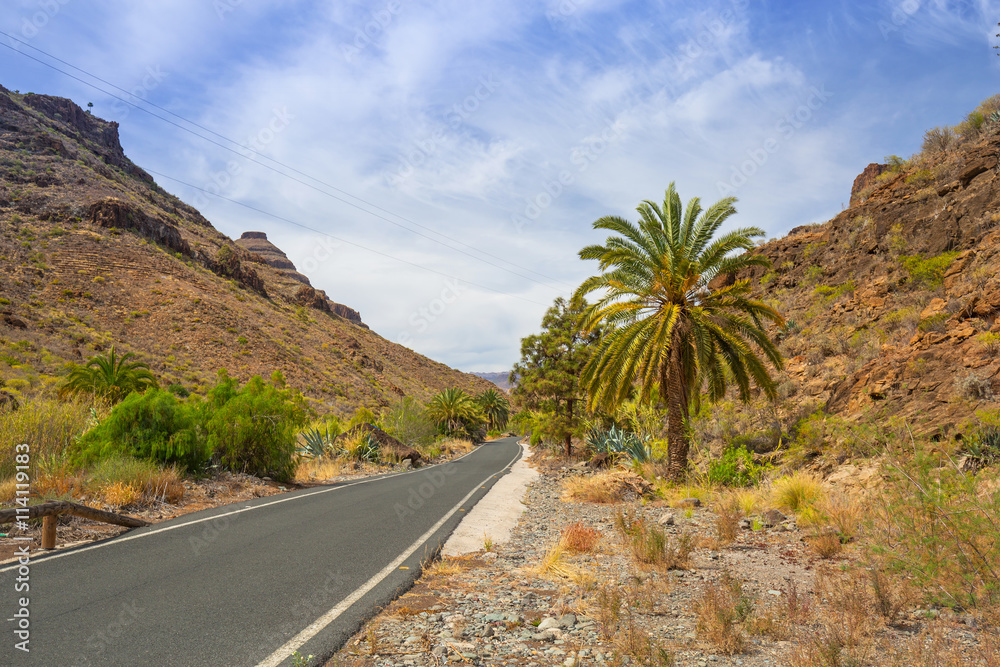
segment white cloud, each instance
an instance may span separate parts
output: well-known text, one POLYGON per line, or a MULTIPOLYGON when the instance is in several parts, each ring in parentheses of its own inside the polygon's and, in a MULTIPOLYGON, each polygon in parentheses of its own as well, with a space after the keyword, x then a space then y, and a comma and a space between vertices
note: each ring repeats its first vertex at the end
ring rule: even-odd
MULTIPOLYGON (((316 233, 212 199, 201 207, 218 228, 233 236, 253 227, 262 229, 335 300, 357 309, 374 329, 393 341, 407 331, 413 348, 456 367, 501 371, 517 359, 520 337, 536 330, 545 308, 596 268, 577 259, 579 247, 604 237, 590 229, 595 218, 612 213, 633 217, 639 200, 660 198, 669 181, 676 181, 683 197, 715 201, 726 183, 773 138, 778 143, 736 189, 740 212, 734 223, 762 225, 772 235, 836 212, 863 165, 888 153, 905 154, 926 127, 953 121, 989 92, 998 61, 987 44, 1000 11, 997 0, 905 0, 875 5, 845 0, 835 10, 795 2, 780 13, 746 0, 648 3, 605 0, 359 3, 241 2, 220 18, 210 3, 186 0, 168 4, 67 2, 30 42, 128 89, 140 83, 149 66, 159 65, 169 76, 145 95, 204 126, 242 142, 256 136, 260 152, 321 180, 299 184, 135 111, 123 116, 122 137, 134 161, 200 185, 219 185, 222 194, 403 260, 398 261, 342 243, 325 262, 315 261, 316 233), (465 281, 466 291, 420 332, 410 319, 439 298, 447 277, 465 281), (337 200, 382 208, 395 225, 337 200), (808 109, 813 87, 830 91, 829 99, 808 109), (909 2, 920 5, 896 26, 891 17, 909 2), (782 127, 805 104, 809 117, 782 127), (274 129, 275 110, 284 110, 288 122, 274 129), (520 264, 506 272, 490 265, 507 260, 520 264), (897 29, 882 39, 880 19, 897 29), (326 187, 360 196, 366 205, 326 187)), ((66 95, 114 112, 111 99, 11 54, 0 56, 0 72, 7 86, 66 95)), ((0 26, 15 33, 39 3, 22 0, 0 19, 0 26)), ((165 181, 168 190, 193 195, 165 181)))

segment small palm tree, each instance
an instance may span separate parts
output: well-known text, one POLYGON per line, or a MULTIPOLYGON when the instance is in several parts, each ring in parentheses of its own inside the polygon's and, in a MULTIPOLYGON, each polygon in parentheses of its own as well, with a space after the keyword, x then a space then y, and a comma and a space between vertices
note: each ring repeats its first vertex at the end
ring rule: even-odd
POLYGON ((107 355, 98 355, 91 358, 84 366, 74 366, 60 390, 62 396, 73 394, 92 394, 106 399, 113 403, 118 403, 133 391, 141 393, 148 388, 158 386, 155 376, 149 371, 147 363, 132 360, 138 357, 132 352, 119 356, 113 345, 107 355))
POLYGON ((462 390, 457 388, 448 388, 434 396, 427 405, 426 412, 428 416, 432 420, 448 434, 455 435, 464 433, 485 421, 484 417, 476 401, 462 390))
POLYGON ((751 266, 769 266, 767 258, 746 252, 754 247, 752 239, 765 233, 757 227, 739 228, 712 239, 725 220, 735 213, 734 198, 724 198, 703 212, 697 198, 690 200, 685 210, 672 182, 661 206, 646 200, 637 209, 641 217, 637 225, 615 215, 601 218, 592 226, 614 232, 603 245, 588 246, 579 252, 582 259, 598 259, 602 273, 587 279, 577 290, 575 299, 600 290, 601 298, 585 313, 584 326, 589 330, 605 324, 606 334, 582 372, 581 381, 589 393, 591 407, 611 410, 621 404, 638 387, 641 401, 648 401, 655 387, 667 404, 668 473, 678 480, 686 471, 689 443, 688 416, 706 384, 710 400, 722 398, 731 382, 737 386, 742 400, 749 400, 752 381, 773 399, 776 387, 759 355, 763 355, 778 370, 783 363, 780 353, 763 329, 763 319, 784 327, 784 319, 774 309, 749 297, 750 285, 746 278, 710 286, 717 276, 733 275, 751 266))
POLYGON ((508 401, 505 396, 495 389, 491 388, 485 391, 477 397, 476 401, 484 416, 489 430, 500 430, 506 427, 510 416, 510 406, 508 401))

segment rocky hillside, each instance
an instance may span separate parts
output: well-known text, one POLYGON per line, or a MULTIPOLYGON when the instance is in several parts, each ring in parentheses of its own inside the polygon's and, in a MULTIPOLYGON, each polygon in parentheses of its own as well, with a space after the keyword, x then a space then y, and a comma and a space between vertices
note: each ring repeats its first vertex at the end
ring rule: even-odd
POLYGON ((316 401, 319 409, 345 413, 361 405, 378 407, 406 394, 420 400, 454 385, 478 393, 490 384, 421 356, 368 330, 357 311, 329 299, 324 291, 316 289, 263 234, 250 232, 236 243, 216 230, 199 212, 157 186, 151 176, 128 160, 118 140, 118 125, 93 116, 68 99, 11 92, 0 86, 0 256, 4 270, 0 276, 0 383, 16 394, 58 383, 68 361, 78 362, 114 344, 133 352, 150 364, 164 384, 203 385, 222 367, 240 378, 282 370, 288 382, 316 401))
POLYGON ((997 410, 995 399, 1000 393, 1000 322, 997 318, 1000 310, 1000 181, 997 177, 1000 125, 991 123, 973 139, 937 150, 926 149, 910 160, 868 166, 855 182, 851 206, 828 222, 795 228, 787 237, 764 244, 757 250, 772 260, 772 270, 755 269, 749 276, 759 287, 762 297, 781 311, 790 323, 780 345, 788 361, 779 389, 782 408, 789 412, 821 409, 855 420, 876 422, 897 415, 906 419, 916 434, 958 439, 961 424, 970 420, 978 409, 997 410))

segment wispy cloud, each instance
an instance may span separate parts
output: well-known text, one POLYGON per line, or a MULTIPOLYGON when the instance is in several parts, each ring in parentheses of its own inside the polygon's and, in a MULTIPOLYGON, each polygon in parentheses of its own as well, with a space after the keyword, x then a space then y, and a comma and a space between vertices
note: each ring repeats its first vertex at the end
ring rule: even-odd
MULTIPOLYGON (((836 213, 847 198, 851 181, 867 162, 915 150, 924 128, 957 120, 992 89, 999 62, 989 45, 1000 15, 998 0, 842 0, 834 5, 733 0, 639 2, 624 0, 488 0, 483 2, 384 0, 344 3, 221 0, 151 3, 17 0, 0 19, 0 28, 17 36, 42 11, 29 43, 56 55, 243 144, 319 179, 298 183, 134 110, 125 110, 111 98, 11 53, 0 53, 0 84, 95 102, 95 114, 124 121, 120 133, 134 161, 404 261, 339 243, 316 261, 316 232, 269 219, 215 198, 200 198, 200 206, 217 227, 229 235, 260 227, 333 298, 358 309, 377 332, 454 366, 479 370, 504 370, 517 358, 520 338, 536 328, 545 307, 595 269, 577 259, 578 249, 598 237, 590 224, 606 213, 632 216, 639 200, 660 198, 668 182, 676 180, 683 197, 714 201, 728 187, 740 198, 735 224, 756 224, 774 235, 836 213), (463 294, 421 327, 410 320, 436 301, 450 278, 462 281, 463 294), (154 87, 141 87, 152 66, 166 74, 154 87), (507 272, 491 265, 506 261, 518 264, 507 272), (357 195, 369 205, 329 188, 357 195)), ((197 193, 164 183, 190 201, 197 193)))

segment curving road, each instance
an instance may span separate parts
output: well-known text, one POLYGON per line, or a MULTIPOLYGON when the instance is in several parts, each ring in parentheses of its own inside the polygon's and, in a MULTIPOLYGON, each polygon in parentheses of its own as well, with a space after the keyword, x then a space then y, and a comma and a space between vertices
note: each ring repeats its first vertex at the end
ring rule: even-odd
POLYGON ((488 443, 452 463, 331 486, 314 488, 203 511, 133 531, 105 542, 47 555, 31 555, 28 593, 16 592, 18 566, 0 567, 0 608, 5 627, 0 636, 0 665, 55 665, 242 666, 289 665, 293 650, 322 660, 331 656, 374 612, 412 584, 423 561, 436 552, 461 519, 521 454, 514 437, 488 443), (23 597, 29 597, 30 640, 27 653, 16 649, 15 622, 10 621, 23 597))

